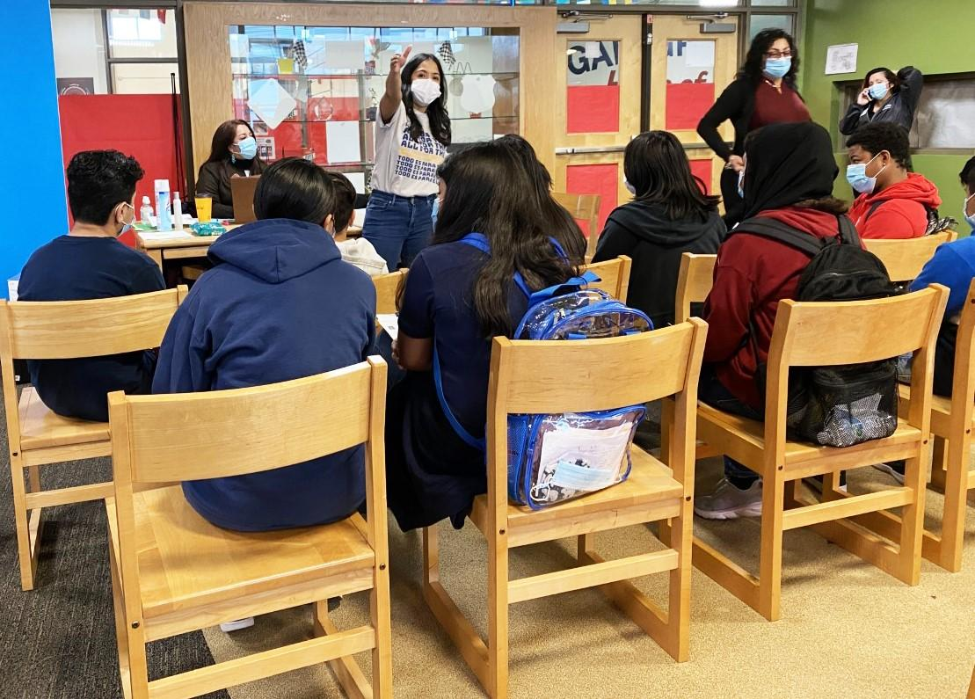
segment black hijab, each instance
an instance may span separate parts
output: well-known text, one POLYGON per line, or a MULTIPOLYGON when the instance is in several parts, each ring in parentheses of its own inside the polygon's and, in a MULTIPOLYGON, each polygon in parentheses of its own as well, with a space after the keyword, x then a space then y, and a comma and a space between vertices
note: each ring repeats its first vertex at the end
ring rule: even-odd
POLYGON ((746 172, 743 186, 744 192, 745 218, 753 217, 761 211, 785 208, 805 200, 825 198, 831 196, 838 168, 833 155, 831 139, 826 129, 813 122, 771 124, 749 134, 745 144, 746 172))

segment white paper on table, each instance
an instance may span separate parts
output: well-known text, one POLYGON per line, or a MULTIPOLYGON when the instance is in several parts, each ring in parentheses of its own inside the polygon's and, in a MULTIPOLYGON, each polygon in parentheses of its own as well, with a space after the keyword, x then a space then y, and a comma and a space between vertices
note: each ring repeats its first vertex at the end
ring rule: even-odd
POLYGON ((398 336, 398 315, 394 313, 395 314, 377 314, 376 319, 384 331, 394 340, 396 340, 398 336))
POLYGON ((140 231, 138 234, 143 241, 162 241, 184 239, 191 239, 195 237, 188 231, 178 229, 170 231, 140 231))
POLYGON ((362 39, 353 41, 328 41, 325 47, 325 67, 332 70, 342 70, 365 71, 365 50, 364 43, 362 39))
POLYGON ((327 121, 326 126, 327 159, 330 164, 341 163, 361 163, 359 121, 327 121))
POLYGON ((274 79, 252 81, 251 85, 252 89, 251 96, 247 103, 249 108, 271 129, 275 129, 287 118, 297 105, 296 100, 274 79))
POLYGON ((366 209, 355 209, 353 213, 354 216, 352 225, 359 228, 363 227, 366 211, 366 209))
POLYGON ((630 437, 631 423, 624 424, 603 430, 589 430, 570 427, 544 433, 539 469, 540 473, 554 472, 550 483, 554 486, 584 491, 595 491, 618 482, 630 437), (588 466, 577 466, 576 461, 581 461, 588 466))
POLYGON ((855 73, 857 69, 858 43, 845 44, 828 46, 826 60, 825 75, 855 73))
POLYGON ((365 181, 365 172, 346 172, 348 173, 343 173, 348 180, 352 183, 357 193, 362 194, 366 194, 365 181))

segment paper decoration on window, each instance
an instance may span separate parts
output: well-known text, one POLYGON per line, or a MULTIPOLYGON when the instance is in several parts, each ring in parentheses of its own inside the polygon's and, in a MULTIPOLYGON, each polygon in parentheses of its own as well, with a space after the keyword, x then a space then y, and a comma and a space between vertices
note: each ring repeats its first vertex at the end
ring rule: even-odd
POLYGON ((361 162, 360 138, 358 121, 327 121, 326 126, 327 150, 328 163, 332 164, 347 163, 357 163, 361 162))
POLYGON ((668 42, 667 63, 667 84, 665 102, 665 128, 673 130, 695 129, 700 120, 714 102, 715 96, 714 76, 715 54, 715 42, 711 40, 693 41, 678 40, 668 42))
POLYGON ((826 48, 826 75, 841 75, 845 73, 857 73, 857 53, 860 47, 860 44, 838 44, 826 48))
POLYGON ((310 80, 306 117, 310 121, 351 121, 359 119, 360 105, 358 80, 352 76, 310 80))
POLYGON ((259 157, 263 160, 268 161, 272 161, 276 159, 275 144, 275 140, 273 137, 265 136, 257 136, 255 140, 257 141, 259 157))
POLYGON ((252 112, 272 129, 277 128, 291 113, 297 105, 296 101, 280 84, 276 79, 251 81, 251 96, 247 103, 252 112))
POLYGON ((595 42, 570 42, 567 57, 567 132, 572 133, 619 132, 619 41, 600 41, 595 42))
POLYGON ((243 59, 247 59, 250 51, 249 40, 249 36, 242 34, 229 34, 230 44, 230 52, 232 58, 243 59))
POLYGON ((332 70, 365 71, 365 48, 362 40, 354 41, 328 41, 325 47, 325 68, 332 70))
MULTIPOLYGON (((618 205, 619 181, 619 169, 617 164, 608 164, 567 166, 567 192, 575 194, 599 194, 601 198, 599 214, 599 226, 601 231, 609 215, 618 205)), ((593 232, 588 229, 588 221, 577 221, 587 236, 593 232)))
POLYGON ((496 81, 492 75, 465 75, 462 79, 461 107, 467 112, 485 117, 495 104, 495 96, 494 89, 496 81))

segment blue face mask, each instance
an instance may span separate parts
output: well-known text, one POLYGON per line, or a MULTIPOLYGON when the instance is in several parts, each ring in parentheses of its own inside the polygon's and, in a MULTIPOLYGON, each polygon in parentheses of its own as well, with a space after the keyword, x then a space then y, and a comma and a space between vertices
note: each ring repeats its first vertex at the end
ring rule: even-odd
POLYGON ((441 203, 439 197, 435 197, 432 206, 432 219, 434 228, 436 228, 441 203))
POLYGON ((965 219, 968 223, 975 233, 975 215, 968 215, 967 210, 969 201, 975 198, 975 193, 964 200, 962 212, 965 219))
POLYGON ((250 136, 236 144, 239 151, 239 153, 235 154, 235 157, 243 160, 252 160, 257 154, 257 143, 255 138, 250 136))
POLYGON ((127 223, 123 222, 122 228, 118 235, 120 236, 123 235, 132 229, 135 221, 135 212, 134 207, 127 203, 122 206, 128 206, 133 209, 133 218, 131 222, 127 223))
POLYGON ((792 65, 792 61, 791 57, 777 58, 779 59, 768 58, 765 65, 764 72, 768 77, 775 79, 780 79, 789 73, 792 65))
MULTIPOLYGON (((864 164, 852 164, 848 166, 846 176, 848 182, 857 193, 864 194, 869 194, 873 192, 876 186, 877 180, 876 176, 870 178, 866 174, 866 168, 871 163, 879 156, 879 154, 864 164)), ((879 175, 886 167, 886 166, 877 173, 879 175)))
POLYGON ((744 199, 743 183, 745 174, 745 170, 743 168, 739 173, 738 181, 737 186, 737 191, 740 198, 744 199))
POLYGON ((868 94, 870 98, 877 101, 882 100, 887 96, 889 89, 887 83, 875 83, 869 87, 868 94))

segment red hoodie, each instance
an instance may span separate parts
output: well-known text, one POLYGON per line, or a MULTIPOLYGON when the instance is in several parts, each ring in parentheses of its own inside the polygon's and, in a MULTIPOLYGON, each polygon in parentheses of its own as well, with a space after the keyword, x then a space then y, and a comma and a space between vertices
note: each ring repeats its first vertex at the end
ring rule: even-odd
MULTIPOLYGON (((783 243, 746 232, 730 234, 718 250, 713 287, 705 305, 704 318, 709 325, 704 358, 705 363, 713 364, 719 380, 738 400, 758 410, 764 410, 764 404, 755 381, 757 361, 766 362, 779 300, 794 297, 800 274, 811 260, 808 255, 783 243), (757 337, 758 355, 756 359, 754 345, 748 337, 750 320, 754 321, 757 337)), ((838 233, 838 220, 835 215, 806 208, 789 207, 784 209, 763 211, 758 216, 776 219, 820 238, 835 237, 838 233)))
POLYGON ((908 178, 881 191, 870 194, 863 194, 856 198, 848 214, 855 225, 861 238, 867 239, 874 238, 903 239, 923 236, 928 225, 926 206, 936 210, 942 202, 935 185, 920 174, 908 173, 908 178), (873 213, 867 216, 872 205, 877 202, 885 202, 876 208, 873 213))

